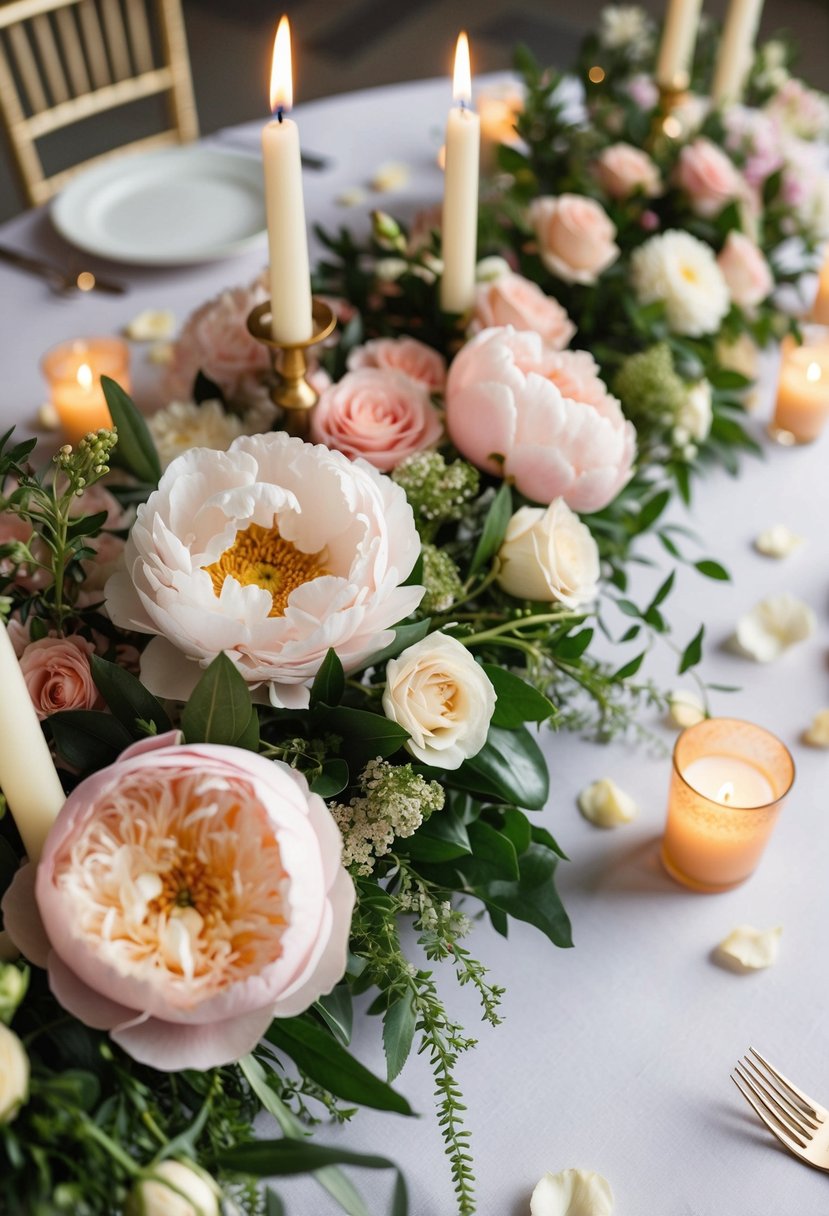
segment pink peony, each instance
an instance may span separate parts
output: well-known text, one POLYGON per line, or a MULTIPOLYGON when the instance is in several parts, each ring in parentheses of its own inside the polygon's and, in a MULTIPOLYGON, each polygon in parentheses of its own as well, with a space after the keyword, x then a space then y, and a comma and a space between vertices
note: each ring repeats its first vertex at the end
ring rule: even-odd
POLYGON ((446 378, 446 364, 444 358, 437 351, 416 339, 407 337, 373 339, 351 351, 347 362, 349 370, 354 371, 369 368, 381 369, 400 373, 422 385, 430 392, 442 392, 446 378))
POLYGON ((609 395, 594 375, 591 356, 567 364, 568 352, 557 353, 546 349, 539 335, 506 328, 485 330, 462 349, 451 366, 447 386, 447 421, 451 438, 462 454, 480 468, 513 481, 520 492, 535 501, 546 505, 559 496, 576 512, 593 512, 607 505, 630 478, 635 452, 635 430, 623 416, 618 400, 609 395), (590 401, 565 396, 554 380, 566 377, 574 388, 582 384, 590 401))
POLYGON ((635 194, 639 194, 649 198, 661 193, 661 181, 658 167, 648 154, 629 144, 620 142, 604 149, 597 158, 594 167, 600 186, 614 199, 626 199, 635 194))
POLYGON ((542 261, 549 271, 566 282, 592 284, 619 256, 619 247, 615 244, 616 228, 600 204, 587 197, 573 194, 563 194, 557 197, 541 197, 534 200, 529 209, 529 218, 535 232, 542 261))
POLYGON ((552 297, 547 295, 534 283, 518 274, 508 272, 489 282, 479 284, 476 291, 473 324, 475 330, 511 324, 516 330, 537 332, 552 349, 561 350, 567 346, 577 330, 563 307, 552 297))
POLYGON ((609 392, 599 375, 600 369, 591 353, 584 350, 577 350, 545 354, 543 374, 556 386, 564 397, 590 405, 607 417, 614 417, 618 408, 618 401, 609 392))
POLYGON ((175 745, 175 733, 133 744, 113 765, 84 780, 67 799, 49 835, 39 865, 21 870, 3 904, 5 923, 14 941, 34 963, 47 966, 51 991, 62 1006, 88 1026, 106 1031, 132 1058, 159 1070, 206 1069, 232 1062, 252 1050, 274 1017, 293 1017, 333 988, 344 972, 355 889, 341 862, 341 835, 321 798, 310 791, 304 777, 288 766, 236 748, 213 745, 175 745))
POLYGON ((741 308, 752 309, 764 300, 774 288, 774 278, 768 263, 760 248, 743 233, 734 230, 729 233, 723 248, 717 259, 718 264, 726 282, 732 301, 741 308))
POLYGON ((365 367, 349 373, 323 393, 312 415, 311 436, 314 441, 341 452, 353 460, 361 456, 376 468, 387 473, 410 455, 436 444, 442 436, 443 428, 440 416, 423 385, 398 372, 365 367))
POLYGON ((19 661, 26 685, 39 719, 43 720, 52 714, 67 710, 90 709, 101 705, 102 701, 91 675, 89 656, 95 648, 81 636, 69 636, 64 638, 46 637, 28 644, 22 652, 19 661))
POLYGON ((742 196, 745 188, 744 181, 736 167, 729 157, 707 138, 699 137, 681 150, 675 173, 676 184, 688 195, 692 210, 699 216, 709 218, 718 215, 728 203, 742 196))

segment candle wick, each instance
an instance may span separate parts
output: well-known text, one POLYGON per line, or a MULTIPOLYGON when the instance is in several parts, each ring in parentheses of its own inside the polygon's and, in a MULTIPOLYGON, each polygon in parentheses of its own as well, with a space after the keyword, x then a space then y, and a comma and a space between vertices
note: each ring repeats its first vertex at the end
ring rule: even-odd
POLYGON ((277 109, 277 119, 279 124, 283 124, 284 115, 284 111, 283 106, 280 105, 277 109))

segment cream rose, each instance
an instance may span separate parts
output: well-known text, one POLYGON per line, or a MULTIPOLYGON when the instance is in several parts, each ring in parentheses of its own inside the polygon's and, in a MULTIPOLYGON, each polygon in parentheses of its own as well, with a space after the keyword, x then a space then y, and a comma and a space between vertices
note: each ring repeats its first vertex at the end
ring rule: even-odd
POLYGON ((535 200, 529 210, 529 218, 535 232, 542 261, 550 272, 567 282, 591 284, 618 258, 620 250, 615 242, 616 228, 600 204, 587 197, 574 194, 563 194, 557 197, 542 197, 535 200))
POLYGON ((137 1182, 125 1205, 124 1216, 220 1216, 219 1200, 222 1195, 213 1179, 193 1165, 175 1160, 165 1160, 155 1166, 137 1182))
POLYGON ((733 302, 742 308, 753 309, 769 295, 774 287, 774 279, 767 260, 757 245, 743 233, 733 230, 729 234, 717 260, 733 302))
POLYGON ((731 159, 712 142, 704 138, 698 138, 681 150, 676 169, 676 183, 689 197, 692 210, 699 216, 708 218, 718 215, 728 203, 742 195, 744 191, 744 181, 731 159))
POLYGON ((409 731, 411 737, 405 747, 421 762, 443 769, 458 769, 467 758, 478 753, 485 743, 496 699, 494 687, 463 644, 437 631, 402 652, 398 658, 389 661, 386 668, 386 690, 383 696, 383 708, 387 717, 409 731))
POLYGON ((27 1100, 29 1081, 29 1059, 21 1041, 13 1031, 0 1022, 0 1124, 11 1122, 16 1116, 21 1105, 27 1100))
POLYGON ((545 294, 537 285, 518 274, 508 273, 492 280, 480 283, 475 294, 473 325, 475 331, 486 328, 511 325, 517 330, 537 332, 547 345, 560 352, 566 347, 576 332, 576 328, 563 307, 552 297, 545 294))
POLYGON ((594 166, 596 176, 603 189, 614 199, 625 199, 637 192, 649 198, 658 195, 661 190, 660 172, 651 157, 641 150, 627 143, 621 142, 604 149, 599 155, 594 166))
POLYGON ((94 648, 83 637, 71 636, 64 638, 46 637, 28 644, 20 657, 20 666, 38 718, 42 720, 59 711, 93 708, 101 704, 101 699, 92 677, 89 660, 94 648))
POLYGON ((505 592, 518 598, 547 602, 559 602, 573 609, 591 602, 596 596, 600 572, 598 548, 589 529, 561 498, 555 500, 546 508, 522 507, 511 518, 498 557, 500 563, 497 581, 505 592))

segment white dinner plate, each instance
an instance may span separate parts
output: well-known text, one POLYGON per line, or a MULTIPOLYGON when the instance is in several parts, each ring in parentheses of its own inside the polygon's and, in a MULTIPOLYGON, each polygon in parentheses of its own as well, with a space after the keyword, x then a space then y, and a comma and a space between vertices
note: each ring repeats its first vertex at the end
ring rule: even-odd
POLYGON ((215 148, 192 146, 115 158, 78 175, 52 202, 52 222, 64 238, 85 251, 127 263, 153 265, 177 265, 220 259, 240 252, 256 240, 266 227, 262 166, 258 159, 215 148))

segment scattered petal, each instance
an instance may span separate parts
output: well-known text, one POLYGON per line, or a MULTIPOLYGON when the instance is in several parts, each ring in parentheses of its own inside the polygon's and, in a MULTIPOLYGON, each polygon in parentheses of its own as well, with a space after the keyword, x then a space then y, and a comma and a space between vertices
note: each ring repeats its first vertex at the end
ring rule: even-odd
POLYGON ((611 1216, 614 1206, 613 1193, 607 1180, 594 1171, 570 1168, 556 1174, 546 1173, 533 1190, 530 1207, 531 1216, 611 1216))
POLYGON ((147 357, 149 362, 155 365, 166 366, 172 361, 174 352, 174 343, 163 341, 157 341, 149 349, 147 357))
POLYGON ((739 619, 733 641, 734 647, 739 653, 758 662, 770 662, 777 658, 789 647, 810 637, 816 630, 816 618, 812 608, 787 592, 776 596, 768 597, 739 619))
POLYGON ((668 717, 671 724, 679 729, 683 729, 695 725, 706 717, 706 711, 703 701, 695 692, 685 689, 673 690, 669 695, 668 717))
POLYGON ((747 925, 736 927, 717 947, 715 953, 716 960, 724 967, 739 972, 745 972, 767 968, 777 961, 780 939, 783 930, 780 926, 763 931, 747 925))
POLYGON ((638 813, 639 808, 633 798, 622 790, 612 779, 603 778, 586 787, 578 796, 578 806, 583 816, 597 826, 609 828, 632 821, 638 813))
POLYGON ((341 206, 346 207, 353 207, 362 204, 366 198, 366 191, 360 187, 355 186, 343 189, 336 197, 336 203, 341 206))
POLYGON ((371 189, 377 192, 392 192, 404 188, 409 182, 411 175, 411 170, 407 164, 400 162, 387 162, 380 166, 376 171, 371 181, 371 189))
POLYGON ((48 430, 57 430, 60 426, 60 419, 57 411, 51 402, 45 402, 40 407, 38 411, 37 418, 38 426, 43 429, 48 430))
POLYGON ((175 314, 168 310, 146 309, 135 316, 124 328, 124 335, 134 341, 152 341, 172 338, 177 326, 175 314))
POLYGON ((804 743, 816 748, 829 748, 829 709, 822 709, 815 716, 810 727, 805 730, 802 737, 804 743))
POLYGON ((784 524, 777 524, 761 532, 754 541, 755 550, 765 556, 780 559, 787 557, 799 548, 805 543, 805 538, 793 532, 784 524))

